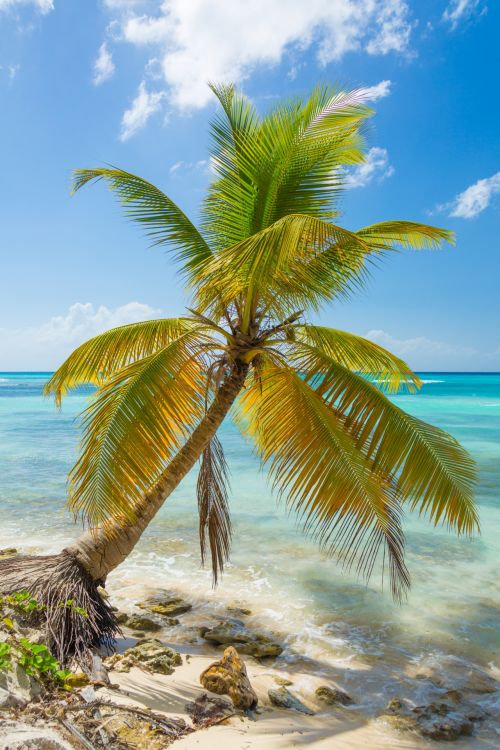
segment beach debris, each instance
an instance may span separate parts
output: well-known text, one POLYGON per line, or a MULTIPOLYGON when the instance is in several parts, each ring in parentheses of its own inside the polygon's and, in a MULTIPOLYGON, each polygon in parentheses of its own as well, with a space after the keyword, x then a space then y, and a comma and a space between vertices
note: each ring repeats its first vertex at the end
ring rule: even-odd
POLYGON ((351 704, 355 701, 344 691, 336 687, 320 686, 315 691, 315 695, 323 702, 329 705, 339 705, 346 706, 351 704))
POLYGON ((263 634, 256 633, 246 627, 242 621, 237 619, 228 619, 209 629, 200 629, 200 634, 207 641, 221 645, 231 645, 235 646, 240 654, 250 655, 259 658, 266 658, 279 656, 283 650, 281 646, 263 634))
POLYGON ((314 715, 314 711, 306 706, 284 686, 277 688, 272 688, 268 690, 268 695, 270 700, 273 705, 279 708, 291 709, 307 715, 314 715))
POLYGON ((68 674, 65 679, 65 684, 73 688, 78 688, 83 687, 89 684, 90 680, 88 675, 83 672, 77 672, 68 674))
POLYGON ((499 683, 485 671, 471 663, 457 656, 449 655, 434 656, 430 655, 419 660, 411 665, 408 670, 408 675, 415 679, 423 680, 427 679, 437 687, 451 690, 466 691, 480 693, 492 693, 499 689, 499 683))
POLYGON ((148 632, 158 632, 162 627, 160 624, 148 617, 139 615, 132 615, 125 620, 124 624, 128 627, 134 630, 144 631, 148 632))
POLYGON ((113 654, 104 661, 106 668, 121 672, 129 672, 132 667, 138 667, 149 671, 168 675, 173 673, 175 667, 182 664, 182 659, 179 653, 173 649, 164 645, 158 640, 153 638, 144 640, 139 642, 133 647, 126 650, 123 655, 119 654, 113 654))
POLYGON ((423 706, 410 707, 408 703, 398 698, 392 698, 386 708, 387 713, 378 717, 395 729, 402 731, 413 731, 425 737, 435 740, 451 741, 463 736, 468 736, 473 733, 474 723, 485 718, 486 713, 480 706, 468 702, 461 704, 457 701, 451 705, 445 702, 433 702, 423 706))
POLYGON ((152 613, 167 617, 171 617, 185 613, 192 609, 192 605, 180 597, 173 595, 167 595, 163 596, 156 596, 153 598, 137 604, 139 608, 147 610, 152 613))
POLYGON ((193 723, 197 728, 206 727, 219 723, 234 715, 235 711, 232 701, 228 698, 222 695, 209 695, 203 692, 195 701, 187 703, 185 707, 187 713, 191 716, 193 723))
POLYGON ((250 683, 244 663, 234 646, 229 646, 224 651, 222 658, 205 669, 200 676, 200 682, 205 689, 220 695, 229 695, 235 707, 243 710, 256 708, 258 701, 257 696, 250 683))

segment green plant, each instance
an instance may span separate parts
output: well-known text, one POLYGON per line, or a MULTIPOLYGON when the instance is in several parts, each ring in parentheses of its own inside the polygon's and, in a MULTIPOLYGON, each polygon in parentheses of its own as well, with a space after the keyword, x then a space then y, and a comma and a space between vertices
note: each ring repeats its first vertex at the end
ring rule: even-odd
POLYGON ((21 638, 18 643, 19 652, 17 658, 18 663, 28 675, 41 679, 46 678, 51 678, 58 682, 64 683, 71 672, 61 669, 58 661, 50 652, 46 645, 34 643, 25 638, 21 638))
POLYGON ((9 644, 3 641, 0 645, 0 672, 4 672, 11 668, 11 648, 9 644))
POLYGON ((37 602, 30 594, 27 590, 22 590, 6 596, 0 602, 23 614, 29 614, 43 611, 44 607, 37 602))

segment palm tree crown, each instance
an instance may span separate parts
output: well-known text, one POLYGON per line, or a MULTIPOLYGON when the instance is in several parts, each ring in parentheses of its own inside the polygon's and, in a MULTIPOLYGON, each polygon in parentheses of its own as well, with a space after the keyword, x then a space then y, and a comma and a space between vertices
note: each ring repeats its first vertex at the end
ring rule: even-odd
MULTIPOLYGON (((60 400, 68 390, 83 383, 94 383, 98 390, 82 417, 84 431, 80 455, 70 475, 70 505, 92 525, 119 518, 133 519, 137 506, 204 420, 224 383, 237 374, 241 382, 231 406, 235 422, 253 442, 277 489, 325 549, 368 579, 381 550, 388 565, 393 593, 400 598, 409 584, 401 522, 404 507, 426 514, 432 523, 443 522, 460 533, 470 534, 479 526, 473 499, 475 472, 473 460, 450 435, 403 412, 386 394, 420 387, 419 378, 395 355, 359 336, 308 322, 327 301, 348 296, 365 282, 371 264, 397 247, 432 248, 453 238, 449 231, 407 221, 387 221, 352 232, 335 224, 346 167, 363 161, 362 124, 373 112, 364 105, 361 92, 347 92, 317 87, 306 101, 283 102, 261 119, 250 102, 229 86, 212 86, 221 106, 211 126, 213 178, 203 204, 199 230, 164 192, 135 175, 112 167, 75 171, 74 190, 102 179, 119 199, 129 217, 143 226, 153 243, 172 249, 185 277, 191 297, 189 313, 180 318, 155 320, 123 326, 99 335, 79 347, 51 378, 46 390, 60 400)), ((221 444, 213 436, 204 448, 198 484, 202 554, 208 534, 215 576, 228 555, 231 530, 227 507, 226 470, 221 444)))

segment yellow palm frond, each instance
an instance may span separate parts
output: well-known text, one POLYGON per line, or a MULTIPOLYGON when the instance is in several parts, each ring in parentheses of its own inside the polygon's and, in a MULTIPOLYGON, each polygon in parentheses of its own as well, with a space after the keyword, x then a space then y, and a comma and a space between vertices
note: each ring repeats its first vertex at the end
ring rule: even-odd
MULTIPOLYGON (((414 392, 421 387, 421 380, 408 366, 405 362, 377 344, 362 337, 351 333, 322 326, 308 325, 297 325, 292 329, 297 342, 307 344, 317 349, 345 367, 376 380, 381 389, 393 393, 403 388, 410 392, 414 392)), ((310 349, 299 349, 292 350, 292 357, 296 354, 297 358, 295 363, 298 370, 302 372, 302 367, 306 367, 310 379, 314 376, 310 366, 310 349)), ((320 366, 317 374, 321 379, 322 371, 320 366)))
POLYGON ((200 330, 199 324, 185 318, 174 318, 152 320, 130 324, 111 329, 90 339, 75 349, 72 353, 52 376, 45 386, 44 395, 54 396, 58 406, 69 390, 85 384, 99 385, 115 372, 135 361, 149 356, 189 331, 200 330))
POLYGON ((357 236, 361 238, 374 249, 385 250, 400 246, 405 249, 434 249, 439 247, 443 242, 454 243, 454 233, 448 230, 420 223, 405 221, 388 221, 371 225, 356 231, 357 236))
POLYGON ((70 475, 69 488, 69 505, 72 510, 81 514, 92 525, 120 516, 133 518, 135 505, 151 487, 172 456, 184 442, 191 428, 203 416, 206 379, 204 363, 200 352, 206 340, 202 333, 186 332, 158 351, 125 367, 106 381, 82 416, 83 437, 79 458, 70 475))
POLYGON ((475 463, 465 449, 449 434, 404 412, 371 382, 340 364, 334 357, 319 348, 297 343, 295 361, 309 383, 333 409, 345 416, 345 429, 349 431, 358 446, 372 463, 375 470, 396 479, 401 498, 406 501, 411 509, 427 515, 434 524, 444 522, 459 533, 472 534, 480 528, 474 501, 474 491, 477 478, 475 463))
POLYGON ((390 561, 391 585, 396 598, 400 598, 409 584, 409 577, 403 559, 404 544, 396 486, 387 475, 375 471, 348 431, 344 429, 343 417, 332 408, 291 369, 278 367, 265 360, 259 375, 241 397, 235 416, 244 433, 253 438, 262 461, 267 467, 275 485, 303 522, 306 530, 315 534, 324 549, 337 556, 349 567, 356 563, 359 572, 369 579, 381 545, 385 545, 390 561))

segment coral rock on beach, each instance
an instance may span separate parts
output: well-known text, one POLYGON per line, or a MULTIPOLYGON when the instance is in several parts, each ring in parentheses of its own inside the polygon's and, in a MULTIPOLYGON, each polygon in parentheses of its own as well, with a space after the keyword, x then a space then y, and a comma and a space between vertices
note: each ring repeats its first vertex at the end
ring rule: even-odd
POLYGON ((306 706, 284 686, 279 688, 272 688, 268 690, 268 695, 271 702, 275 707, 282 708, 291 709, 307 715, 314 715, 314 711, 306 706))
POLYGON ((457 700, 452 703, 440 702, 435 702, 412 708, 399 698, 394 698, 389 703, 386 709, 387 713, 378 717, 395 729, 403 731, 413 731, 423 736, 436 740, 448 741, 471 735, 474 728, 474 722, 482 720, 486 715, 480 706, 467 702, 462 704, 457 700))
POLYGON ((152 613, 167 617, 171 617, 182 614, 190 610, 192 606, 190 603, 177 596, 169 595, 168 596, 158 597, 138 603, 137 606, 142 609, 145 609, 152 613))
POLYGON ((316 689, 315 694, 321 701, 329 705, 341 705, 345 706, 353 703, 352 698, 344 691, 338 688, 326 686, 321 686, 316 689))
POLYGON ((125 620, 124 624, 128 627, 134 630, 147 631, 152 632, 156 632, 160 630, 162 626, 150 618, 144 616, 136 615, 132 615, 125 620))
POLYGON ((224 650, 222 658, 209 666, 200 676, 200 682, 205 689, 220 695, 229 695, 235 707, 245 710, 256 708, 258 701, 257 696, 250 683, 246 670, 245 664, 234 647, 230 646, 224 650))
POLYGON ((105 660, 105 664, 109 669, 113 669, 119 672, 128 672, 134 666, 142 667, 150 671, 168 675, 173 673, 175 666, 182 665, 182 658, 175 650, 163 645, 158 639, 147 639, 126 650, 123 655, 115 654, 105 660))
POLYGON ((283 650, 281 646, 266 636, 261 634, 252 632, 252 630, 246 627, 242 621, 234 619, 230 619, 220 623, 213 628, 201 631, 204 639, 210 642, 222 645, 232 645, 236 647, 239 653, 253 656, 257 658, 275 657, 280 655, 283 650))

